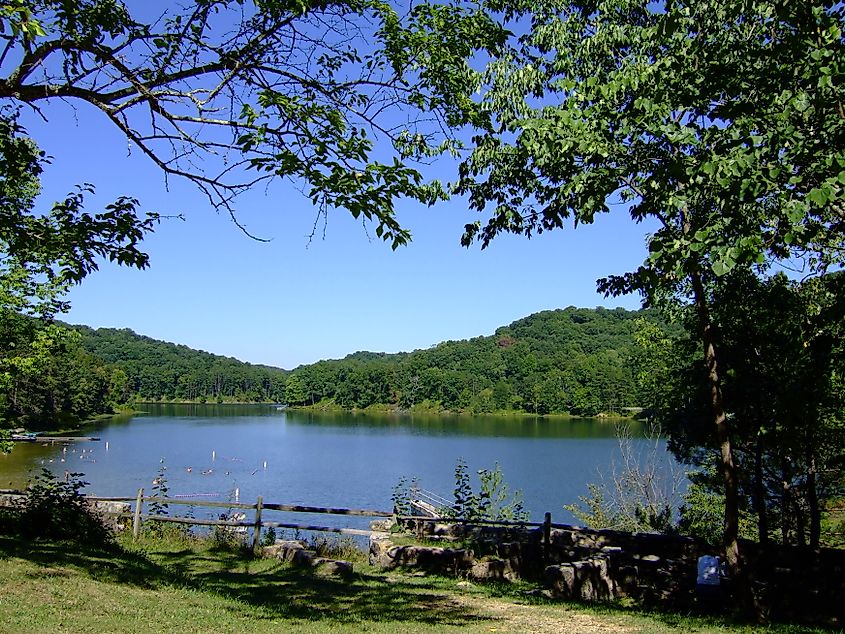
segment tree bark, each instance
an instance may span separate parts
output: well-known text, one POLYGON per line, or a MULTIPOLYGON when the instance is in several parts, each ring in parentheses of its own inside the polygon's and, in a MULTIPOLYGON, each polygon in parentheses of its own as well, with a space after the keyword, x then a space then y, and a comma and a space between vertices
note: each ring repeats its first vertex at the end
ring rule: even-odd
POLYGON ((820 545, 821 521, 821 516, 818 498, 816 475, 816 466, 815 457, 811 444, 808 449, 807 492, 807 498, 810 516, 809 537, 809 544, 811 548, 818 549, 820 545))
POLYGON ((782 482, 781 501, 781 522, 782 544, 786 547, 789 543, 789 537, 790 527, 789 522, 791 503, 791 486, 789 482, 788 464, 786 458, 782 456, 781 465, 781 478, 782 482))
POLYGON ((703 284, 700 274, 696 271, 691 276, 695 306, 699 317, 710 398, 710 404, 716 436, 720 449, 721 460, 720 464, 724 483, 725 506, 723 544, 727 564, 737 588, 742 594, 747 587, 745 569, 741 556, 738 542, 739 522, 739 495, 736 464, 734 460, 730 425, 725 412, 721 386, 721 379, 714 332, 703 284))
POLYGON ((763 467, 762 463, 763 453, 763 448, 762 435, 758 433, 755 445, 754 499, 754 506, 758 521, 758 540, 760 544, 764 546, 768 544, 769 540, 769 533, 765 486, 763 482, 763 467))

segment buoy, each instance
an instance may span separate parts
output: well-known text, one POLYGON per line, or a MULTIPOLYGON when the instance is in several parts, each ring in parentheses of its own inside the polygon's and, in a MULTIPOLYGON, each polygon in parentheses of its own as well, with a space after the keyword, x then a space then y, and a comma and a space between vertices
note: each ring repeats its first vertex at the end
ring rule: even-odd
POLYGON ((239 488, 235 488, 234 494, 235 500, 236 501, 240 500, 239 499, 239 488))
POLYGON ((109 444, 108 440, 105 444, 105 450, 108 451, 109 449, 109 444))
POLYGON ((266 471, 267 467, 267 463, 266 459, 263 463, 263 467, 266 471))
POLYGON ((212 460, 214 461, 216 458, 216 452, 214 449, 212 452, 212 460))

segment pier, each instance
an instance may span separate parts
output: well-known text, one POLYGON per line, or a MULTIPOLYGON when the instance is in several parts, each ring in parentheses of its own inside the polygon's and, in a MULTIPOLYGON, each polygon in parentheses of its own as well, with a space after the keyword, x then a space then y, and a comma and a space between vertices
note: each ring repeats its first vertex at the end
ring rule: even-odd
POLYGON ((26 442, 49 443, 65 443, 85 441, 99 441, 100 437, 77 436, 73 437, 59 436, 40 436, 18 435, 12 435, 10 440, 14 442, 26 442))

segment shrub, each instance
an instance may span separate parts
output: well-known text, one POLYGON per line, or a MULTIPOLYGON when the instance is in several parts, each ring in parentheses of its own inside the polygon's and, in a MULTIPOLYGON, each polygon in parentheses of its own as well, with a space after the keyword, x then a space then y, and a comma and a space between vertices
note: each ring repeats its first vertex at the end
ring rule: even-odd
POLYGON ((48 469, 43 469, 29 486, 19 504, 5 515, 3 529, 28 539, 43 539, 71 540, 87 545, 102 545, 113 542, 113 534, 104 524, 99 515, 91 507, 81 491, 88 483, 81 480, 82 473, 68 473, 64 481, 58 479, 48 469))

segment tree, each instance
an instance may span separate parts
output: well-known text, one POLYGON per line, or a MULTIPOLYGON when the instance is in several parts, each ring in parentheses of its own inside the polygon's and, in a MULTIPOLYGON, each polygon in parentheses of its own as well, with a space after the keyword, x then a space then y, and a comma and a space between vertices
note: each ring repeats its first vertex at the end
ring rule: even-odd
POLYGON ((490 66, 482 101, 494 115, 494 125, 475 136, 473 154, 462 164, 457 191, 468 195, 472 208, 492 211, 488 220, 467 225, 463 244, 479 240, 483 248, 502 231, 530 235, 563 227, 567 218, 583 224, 623 202, 635 222, 654 218, 660 225, 649 239, 649 258, 636 271, 599 280, 599 289, 611 294, 639 292, 652 304, 670 296, 690 301, 696 308, 709 395, 711 427, 721 447, 721 468, 725 492, 725 549, 734 575, 743 574, 738 543, 739 499, 731 426, 725 411, 717 336, 711 319, 707 288, 713 279, 735 268, 803 254, 812 270, 842 261, 845 184, 845 54, 842 31, 845 7, 830 0, 788 3, 766 1, 680 0, 657 5, 627 0, 568 1, 511 2, 504 15, 515 21, 530 18, 530 29, 490 66))
MULTIPOLYGON (((140 202, 129 193, 94 214, 83 207, 94 186, 85 183, 47 211, 35 208, 41 177, 49 162, 19 120, 24 107, 46 120, 44 102, 58 100, 96 109, 124 134, 130 146, 147 156, 167 177, 187 178, 205 193, 213 207, 227 211, 239 227, 233 200, 239 193, 275 178, 292 180, 323 216, 334 207, 375 223, 375 233, 396 248, 411 237, 394 217, 394 201, 402 196, 429 202, 443 196, 442 187, 424 182, 420 167, 429 157, 455 147, 448 131, 454 121, 479 108, 461 97, 479 77, 466 60, 477 50, 496 46, 504 33, 484 12, 470 6, 418 5, 404 15, 382 0, 204 0, 170 4, 157 15, 141 0, 9 0, 0 3, 0 308, 52 316, 66 308, 63 294, 106 260, 144 269, 149 258, 140 248, 141 239, 156 226, 159 215, 138 213, 140 202)), ((173 399, 178 388, 196 392, 197 384, 178 386, 175 375, 143 390, 173 399)), ((246 398, 260 398, 257 385, 237 385, 246 398)), ((0 366, 15 360, 0 357, 0 366)))
MULTIPOLYGON (((845 458, 844 405, 841 385, 843 368, 842 325, 845 318, 845 280, 839 273, 797 282, 780 275, 762 280, 746 271, 735 270, 719 279, 711 298, 713 320, 720 333, 720 353, 723 364, 725 405, 732 418, 740 489, 756 519, 758 541, 765 544, 779 533, 782 543, 820 547, 822 539, 822 518, 825 506, 843 495, 842 462, 845 458)), ((675 455, 708 471, 712 461, 712 442, 704 436, 679 402, 665 415, 675 455)), ((676 383, 675 400, 699 403, 702 397, 696 382, 676 383)), ((679 376, 693 376, 682 367, 679 376)), ((699 485, 709 484, 706 478, 699 485)))
MULTIPOLYGON (((446 131, 455 119, 477 108, 459 97, 478 80, 467 60, 477 49, 492 47, 503 37, 501 29, 483 12, 472 7, 421 4, 402 15, 382 0, 206 0, 170 5, 155 17, 141 4, 113 0, 16 0, 0 4, 0 97, 7 105, 2 118, 7 128, 14 128, 14 108, 23 104, 37 111, 44 100, 65 100, 95 107, 168 176, 186 178, 202 190, 215 208, 228 210, 237 225, 233 199, 238 193, 277 177, 292 179, 323 214, 335 207, 375 222, 376 234, 397 247, 411 237, 394 217, 394 199, 405 196, 429 202, 441 195, 438 187, 426 185, 413 161, 453 146, 446 131)), ((31 139, 17 137, 18 160, 6 170, 44 164, 31 139)), ((150 229, 143 222, 122 214, 98 229, 150 229)), ((60 231, 65 249, 79 246, 79 236, 60 231)), ((123 211, 135 210, 136 200, 125 197, 115 204, 123 211)), ((0 224, 3 229, 18 216, 12 215, 0 224)), ((91 225, 97 218, 85 217, 81 226, 91 225)))
POLYGON ((0 239, 0 307, 50 316, 66 307, 60 299, 70 283, 78 282, 97 267, 101 257, 143 269, 148 263, 148 257, 138 249, 138 243, 144 234, 152 230, 158 218, 154 213, 139 218, 136 214, 137 200, 124 196, 106 207, 103 212, 92 215, 83 211, 84 196, 94 190, 88 184, 55 204, 48 213, 36 213, 34 209, 35 199, 40 189, 40 175, 46 160, 19 124, 16 110, 3 103, 0 107, 0 239))

